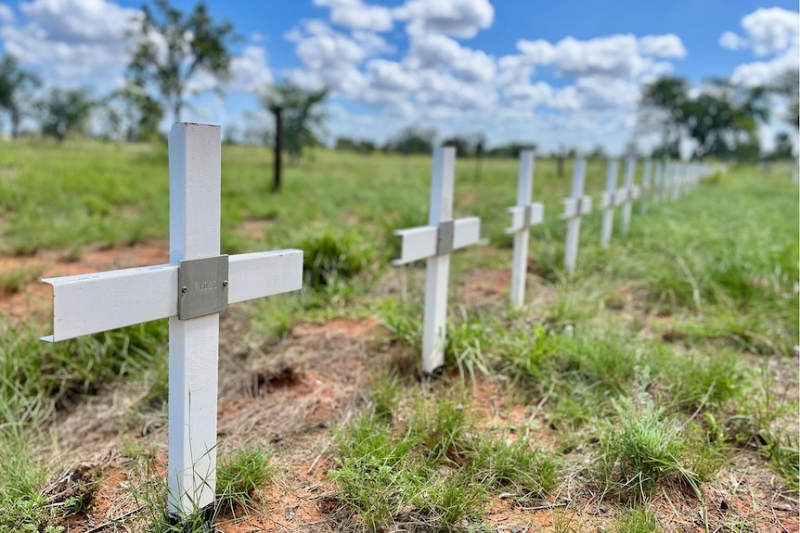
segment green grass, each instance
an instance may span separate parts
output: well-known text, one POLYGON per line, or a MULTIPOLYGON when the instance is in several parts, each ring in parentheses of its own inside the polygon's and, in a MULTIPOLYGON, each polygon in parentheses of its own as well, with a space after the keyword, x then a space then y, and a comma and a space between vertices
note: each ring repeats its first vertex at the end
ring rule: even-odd
MULTIPOLYGON (((449 532, 486 529, 484 503, 502 493, 519 504, 562 493, 565 476, 588 480, 622 502, 614 527, 620 531, 656 531, 650 510, 632 502, 648 500, 659 486, 676 483, 696 494, 703 483, 713 483, 720 464, 741 452, 752 453, 775 471, 788 491, 796 496, 798 484, 797 400, 777 393, 770 363, 789 357, 798 338, 798 205, 796 185, 743 166, 716 177, 676 203, 651 204, 646 215, 635 214, 628 237, 613 234, 610 249, 600 249, 598 213, 583 220, 577 273, 566 277, 562 263, 566 224, 559 219, 562 198, 569 192, 571 164, 559 179, 554 160, 537 160, 534 197, 545 204, 545 223, 532 229, 528 304, 520 312, 492 303, 459 301, 455 289, 466 277, 481 278, 483 269, 510 269, 507 207, 515 201, 517 161, 487 158, 479 180, 469 160, 456 163, 455 216, 482 216, 482 234, 492 242, 453 255, 445 375, 439 383, 418 384, 424 278, 422 264, 405 267, 405 290, 398 294, 370 291, 398 250, 393 230, 426 223, 431 157, 316 152, 314 157, 288 166, 281 195, 270 194, 270 151, 225 145, 222 160, 222 249, 227 254, 290 247, 304 250, 305 289, 241 306, 251 325, 242 335, 256 358, 284 339, 298 321, 319 321, 338 316, 377 316, 389 331, 385 346, 402 348, 365 396, 365 411, 337 430, 331 479, 336 482, 336 497, 354 524, 376 531, 411 523, 449 532), (536 418, 533 428, 482 427, 470 407, 469 387, 487 377, 505 384, 508 400, 536 418), (523 435, 523 430, 546 431, 553 441, 546 447, 523 435)), ((26 141, 6 145, 0 153, 0 216, 3 220, 0 253, 13 256, 53 249, 62 260, 79 261, 83 245, 111 246, 168 237, 167 151, 164 146, 26 141)), ((57 411, 122 379, 144 380, 148 392, 133 414, 162 409, 167 397, 166 324, 161 321, 52 345, 37 340, 51 329, 45 320, 0 324, 0 451, 5 458, 0 475, 0 528, 45 528, 56 516, 40 492, 53 472, 21 443, 41 439, 36 426, 45 426, 57 411)), ((254 493, 274 474, 261 442, 220 458, 220 502, 230 513, 251 508, 254 493)), ((143 480, 136 490, 154 524, 170 529, 164 518, 165 488, 151 458, 134 458, 143 480)), ((42 273, 36 268, 14 268, 0 274, 0 288, 18 292, 42 273)), ((589 161, 586 192, 594 195, 604 187, 605 162, 589 161)), ((574 526, 572 509, 556 515, 556 530, 574 526)))

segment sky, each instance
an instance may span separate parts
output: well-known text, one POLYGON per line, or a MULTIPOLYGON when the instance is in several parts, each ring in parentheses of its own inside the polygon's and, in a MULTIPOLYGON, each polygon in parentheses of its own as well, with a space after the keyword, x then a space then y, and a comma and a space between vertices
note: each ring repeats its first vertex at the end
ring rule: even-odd
MULTIPOLYGON (((269 120, 260 109, 256 93, 269 83, 290 80, 308 89, 329 87, 327 142, 341 136, 382 142, 407 126, 437 129, 440 138, 484 132, 493 146, 513 141, 536 143, 545 153, 563 145, 589 151, 600 143, 611 153, 619 153, 630 140, 645 138, 637 127, 637 102, 643 85, 665 74, 686 77, 697 87, 710 77, 726 77, 745 85, 757 85, 800 63, 798 2, 734 0, 620 0, 608 3, 591 0, 261 0, 256 1, 208 0, 209 12, 217 20, 229 19, 241 38, 231 46, 233 78, 224 88, 224 97, 208 91, 215 83, 206 76, 193 81, 194 97, 182 119, 223 125, 223 134, 239 138, 259 129, 269 120)), ((25 68, 39 72, 48 85, 88 87, 99 97, 122 85, 131 39, 125 32, 143 4, 137 0, 0 0, 0 52, 16 55, 25 68)), ((775 121, 760 131, 767 147, 774 132, 785 128, 775 121)), ((196 0, 170 0, 173 6, 189 12, 196 0)))

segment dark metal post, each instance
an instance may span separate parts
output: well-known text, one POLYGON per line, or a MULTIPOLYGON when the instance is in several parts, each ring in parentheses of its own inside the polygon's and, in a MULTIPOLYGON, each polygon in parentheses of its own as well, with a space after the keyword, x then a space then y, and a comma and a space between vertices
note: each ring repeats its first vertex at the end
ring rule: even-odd
POLYGON ((275 135, 274 158, 273 192, 280 192, 282 183, 282 163, 283 141, 283 120, 282 113, 283 109, 279 106, 276 106, 271 109, 275 116, 275 135))

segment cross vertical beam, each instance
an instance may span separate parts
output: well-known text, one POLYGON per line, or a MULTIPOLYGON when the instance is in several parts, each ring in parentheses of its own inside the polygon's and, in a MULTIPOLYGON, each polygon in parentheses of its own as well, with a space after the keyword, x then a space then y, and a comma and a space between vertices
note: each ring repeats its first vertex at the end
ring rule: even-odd
MULTIPOLYGON (((444 365, 444 349, 446 338, 446 324, 450 258, 449 253, 426 258, 426 285, 423 336, 422 368, 424 373, 433 373, 444 365)), ((431 187, 431 199, 428 225, 438 227, 444 222, 452 221, 454 182, 455 147, 441 147, 434 150, 431 187)))
POLYGON ((608 166, 605 192, 602 195, 602 203, 603 215, 601 225, 601 247, 607 248, 612 234, 615 210, 615 195, 618 170, 618 161, 613 159, 608 159, 608 166))
POLYGON ((653 204, 659 203, 661 199, 663 187, 664 164, 663 161, 656 161, 655 166, 654 178, 653 183, 653 196, 652 198, 653 204))
POLYGON ((647 212, 647 204, 651 189, 651 175, 653 171, 653 166, 652 161, 649 159, 645 161, 642 179, 641 190, 640 212, 643 214, 647 212))
MULTIPOLYGON (((177 315, 169 317, 169 445, 168 478, 170 511, 179 514, 189 509, 201 510, 214 501, 216 482, 216 432, 219 325, 219 313, 181 321, 177 315)), ((220 251, 220 193, 221 173, 220 130, 219 126, 179 123, 173 126, 169 136, 170 204, 170 265, 178 265, 180 261, 218 256, 220 251)))
POLYGON ((541 223, 543 219, 544 209, 542 203, 532 203, 533 179, 535 160, 533 151, 525 150, 520 153, 520 164, 518 177, 517 200, 516 206, 509 209, 512 216, 512 225, 506 232, 514 234, 514 249, 512 267, 512 277, 510 295, 511 304, 513 308, 518 309, 524 304, 530 233, 529 226, 541 223))
POLYGON ((575 161, 570 198, 564 200, 564 205, 565 209, 562 218, 567 219, 568 223, 567 236, 565 248, 564 264, 566 270, 570 275, 574 274, 576 266, 581 220, 581 216, 591 212, 592 204, 590 196, 583 196, 585 169, 585 160, 581 159, 575 161))
POLYGON ((627 235, 629 233, 633 201, 636 196, 634 181, 634 177, 636 165, 636 157, 630 157, 626 159, 624 186, 625 194, 626 198, 622 208, 622 231, 623 235, 627 235))

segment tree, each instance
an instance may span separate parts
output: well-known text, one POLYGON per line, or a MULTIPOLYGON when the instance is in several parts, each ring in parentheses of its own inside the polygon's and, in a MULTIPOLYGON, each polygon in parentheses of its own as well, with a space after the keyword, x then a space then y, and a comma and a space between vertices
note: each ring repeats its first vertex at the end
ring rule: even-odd
POLYGON ((95 104, 87 90, 83 89, 63 89, 55 87, 50 90, 49 95, 37 103, 40 125, 42 134, 56 138, 59 142, 63 142, 69 132, 81 129, 85 126, 91 111, 95 104))
POLYGON ((387 141, 385 148, 388 151, 392 151, 404 154, 431 154, 437 135, 436 129, 430 129, 424 130, 409 126, 400 131, 387 141))
POLYGON ((694 157, 699 158, 710 155, 722 158, 739 157, 752 158, 754 145, 758 153, 757 125, 768 121, 770 113, 767 89, 759 87, 750 89, 734 85, 724 79, 711 80, 700 89, 697 95, 690 96, 688 81, 681 78, 665 77, 645 86, 640 104, 640 123, 651 128, 659 129, 662 134, 662 143, 654 152, 661 155, 678 156, 682 140, 692 140, 694 144, 694 157))
POLYGON ((661 144, 654 150, 663 156, 677 158, 680 154, 680 143, 683 136, 683 107, 688 99, 689 84, 686 79, 675 77, 665 76, 644 87, 640 103, 640 113, 639 120, 645 129, 659 130, 661 134, 661 144))
POLYGON ((790 136, 787 132, 780 132, 775 135, 773 151, 769 154, 768 158, 777 160, 784 159, 794 159, 794 148, 790 136))
POLYGON ((324 88, 319 90, 306 90, 290 82, 267 86, 260 96, 263 107, 268 110, 281 109, 283 120, 284 147, 292 159, 296 159, 302 156, 304 149, 319 144, 318 137, 323 129, 326 115, 322 107, 329 93, 328 89, 324 88))
POLYGON ((777 77, 768 89, 779 95, 788 98, 788 106, 782 118, 796 129, 800 128, 800 106, 798 100, 798 92, 800 85, 800 70, 796 69, 790 69, 777 77))
POLYGON ((104 115, 103 120, 107 130, 106 134, 109 138, 120 139, 130 142, 139 142, 152 140, 158 136, 158 126, 163 116, 164 112, 162 105, 138 87, 129 85, 113 92, 101 102, 104 115))
POLYGON ((0 109, 4 110, 9 114, 12 137, 18 139, 20 132, 20 124, 26 113, 32 111, 34 107, 31 100, 31 92, 42 84, 39 78, 35 73, 21 69, 16 58, 10 55, 6 55, 0 61, 0 109))
POLYGON ((127 74, 131 82, 145 90, 152 87, 156 89, 166 105, 172 112, 176 122, 180 122, 182 110, 186 104, 189 90, 189 82, 199 73, 210 74, 219 84, 230 80, 231 55, 227 47, 237 37, 230 22, 226 21, 216 25, 209 16, 206 4, 202 1, 196 5, 193 12, 188 16, 170 5, 168 0, 155 0, 157 15, 146 4, 142 9, 143 13, 138 30, 131 33, 138 35, 138 43, 129 61, 127 74))

